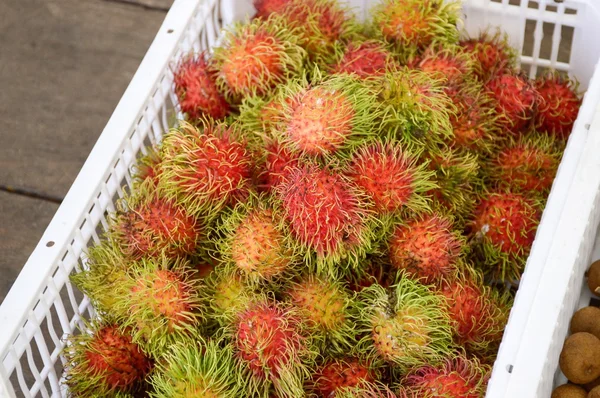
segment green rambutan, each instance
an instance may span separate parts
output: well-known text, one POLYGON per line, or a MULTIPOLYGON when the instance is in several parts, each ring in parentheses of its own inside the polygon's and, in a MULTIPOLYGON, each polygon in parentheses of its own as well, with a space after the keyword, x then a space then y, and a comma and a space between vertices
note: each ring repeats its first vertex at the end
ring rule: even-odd
POLYGON ((409 154, 402 148, 399 142, 390 141, 386 142, 377 141, 360 147, 352 154, 346 175, 369 195, 375 204, 376 210, 380 213, 394 212, 403 208, 418 212, 429 207, 429 203, 424 194, 436 186, 431 181, 433 173, 426 170, 427 165, 416 165, 417 159, 409 154))
POLYGON ((177 342, 170 346, 168 352, 163 355, 151 380, 154 390, 149 396, 156 398, 187 398, 191 397, 214 398, 237 398, 243 395, 243 382, 233 355, 233 350, 230 344, 221 347, 217 341, 209 340, 205 342, 201 339, 192 343, 177 342))
POLYGON ((538 109, 536 116, 536 126, 539 131, 546 133, 560 139, 567 139, 571 132, 582 102, 578 95, 578 82, 564 77, 555 72, 549 73, 537 79, 534 84, 542 100, 538 109))
POLYGON ((111 220, 108 236, 120 249, 126 257, 135 260, 145 257, 156 257, 162 254, 172 258, 195 253, 201 236, 200 222, 184 207, 175 202, 174 198, 165 197, 153 185, 152 180, 138 186, 134 194, 123 199, 118 205, 118 210, 111 220))
POLYGON ((339 173, 313 164, 307 164, 290 170, 286 179, 276 189, 281 202, 282 211, 292 234, 307 251, 306 260, 310 251, 316 253, 318 264, 330 266, 344 259, 356 262, 363 257, 371 243, 374 218, 371 210, 372 206, 362 192, 346 177, 339 173))
POLYGON ((238 103, 244 98, 252 95, 265 96, 272 92, 276 86, 299 74, 304 62, 306 53, 299 45, 299 39, 295 30, 291 28, 280 16, 273 14, 267 20, 257 19, 245 24, 238 23, 225 32, 223 44, 215 49, 214 54, 215 67, 219 70, 216 81, 219 88, 230 101, 238 103))
POLYGON ((88 249, 87 254, 87 260, 84 268, 77 273, 69 275, 71 282, 87 296, 88 296, 96 311, 103 313, 110 314, 114 313, 114 309, 120 298, 117 288, 129 280, 128 271, 135 263, 125 257, 120 249, 113 242, 107 241, 102 241, 101 243, 88 249))
POLYGON ((99 322, 89 325, 88 330, 83 331, 79 334, 70 336, 63 351, 63 355, 65 359, 65 382, 69 389, 69 393, 75 396, 84 398, 118 396, 125 396, 143 391, 145 387, 144 379, 151 370, 153 363, 136 343, 132 341, 129 331, 109 322, 99 322))
POLYGON ((366 79, 385 74, 387 70, 397 68, 396 62, 384 43, 374 40, 369 40, 362 42, 351 42, 336 54, 336 62, 330 68, 331 73, 346 74, 354 74, 362 79, 366 79))
POLYGON ((309 155, 316 156, 336 155, 345 150, 354 148, 366 139, 374 136, 377 132, 376 122, 380 115, 374 93, 355 76, 343 75, 335 75, 323 78, 317 68, 312 84, 305 79, 290 82, 282 92, 280 103, 283 107, 283 118, 282 123, 278 128, 278 138, 293 150, 309 155))
POLYGON ((450 354, 452 345, 452 334, 449 317, 444 305, 445 301, 444 297, 418 282, 401 275, 398 282, 387 290, 376 284, 362 290, 359 294, 360 301, 361 319, 366 323, 363 331, 366 335, 359 343, 360 352, 368 352, 376 358, 380 358, 398 368, 403 372, 415 366, 440 363, 450 354))
POLYGON ((394 44, 404 60, 419 53, 431 45, 444 45, 458 43, 458 36, 457 23, 459 19, 460 3, 455 1, 446 2, 441 0, 384 0, 374 7, 371 12, 375 34, 380 36, 387 41, 394 44))
POLYGON ((519 279, 534 239, 540 215, 537 202, 516 193, 499 191, 489 193, 482 197, 477 206, 470 225, 471 246, 473 247, 475 263, 488 275, 493 279, 514 281, 519 279))
POLYGON ((403 379, 402 384, 400 397, 413 398, 479 398, 484 396, 489 376, 491 369, 487 366, 480 364, 476 359, 468 359, 463 356, 455 356, 436 366, 432 365, 426 365, 414 370, 403 379))
POLYGON ((561 159, 563 148, 554 138, 546 135, 530 134, 506 146, 498 151, 495 157, 491 160, 488 172, 492 185, 511 189, 512 191, 530 194, 539 194, 542 198, 549 192, 561 159))
POLYGON ((251 190, 251 181, 253 164, 250 152, 246 147, 246 142, 238 138, 239 132, 234 128, 220 124, 216 125, 207 124, 202 131, 184 122, 179 129, 172 130, 164 139, 162 149, 163 160, 161 170, 159 188, 164 195, 186 208, 190 214, 210 218, 224 207, 246 200, 251 190))
POLYGON ((496 105, 497 120, 506 135, 517 135, 530 127, 533 123, 538 106, 541 103, 539 94, 531 82, 523 75, 512 73, 495 75, 486 85, 486 89, 489 95, 495 99, 496 105))
POLYGON ((351 10, 344 7, 335 0, 291 0, 282 12, 284 19, 292 26, 298 29, 303 47, 307 50, 310 60, 317 61, 326 60, 330 58, 336 43, 349 41, 357 36, 361 29, 361 25, 356 20, 354 14, 351 10))
POLYGON ((309 328, 313 334, 321 336, 319 340, 323 342, 321 351, 340 354, 347 353, 355 345, 356 340, 354 304, 352 298, 341 283, 335 280, 309 275, 294 283, 287 290, 287 295, 292 305, 296 307, 300 316, 306 320, 309 328))
POLYGON ((219 327, 226 327, 232 324, 237 314, 245 309, 251 302, 251 300, 256 294, 254 287, 248 284, 248 280, 239 273, 229 268, 218 267, 205 281, 205 286, 199 290, 203 303, 207 309, 208 315, 205 317, 217 323, 219 327))
POLYGON ((221 222, 217 227, 217 241, 216 248, 223 262, 232 266, 241 275, 253 283, 265 281, 271 281, 288 273, 297 261, 295 250, 295 243, 285 225, 280 221, 282 217, 279 210, 267 204, 266 197, 251 197, 247 203, 240 203, 233 209, 224 215, 221 222))
POLYGON ((509 298, 505 295, 501 295, 483 282, 483 276, 469 266, 464 264, 460 271, 439 282, 439 291, 445 296, 453 330, 455 342, 463 347, 470 353, 486 359, 494 358, 497 352, 507 322, 510 309, 509 298))
POLYGON ((149 260, 143 259, 138 263, 130 268, 128 279, 117 288, 119 299, 115 304, 114 310, 124 327, 131 328, 133 341, 141 345, 146 352, 158 355, 165 351, 171 343, 196 337, 198 328, 203 314, 197 288, 191 279, 190 264, 182 260, 171 260, 163 257, 159 259, 149 260))
POLYGON ((443 213, 452 214, 458 227, 462 226, 474 210, 477 195, 476 191, 482 184, 479 170, 480 168, 477 155, 471 152, 441 147, 426 152, 429 162, 429 167, 434 173, 433 182, 438 186, 427 193, 433 197, 433 208, 443 213))
POLYGON ((238 313, 230 331, 235 353, 248 378, 248 396, 268 396, 271 387, 278 395, 286 397, 297 397, 304 396, 303 387, 312 372, 311 364, 318 353, 311 347, 312 342, 306 331, 302 318, 292 308, 284 303, 278 303, 271 299, 264 297, 255 299, 247 308, 238 313))
POLYGON ((444 80, 434 73, 429 73, 418 70, 405 68, 400 70, 386 73, 381 79, 378 96, 383 107, 382 126, 393 136, 409 147, 419 147, 425 144, 441 144, 452 139, 453 135, 450 115, 455 112, 455 107, 446 93, 444 80))
POLYGON ((391 263, 396 269, 404 270, 407 276, 420 280, 424 283, 432 283, 449 274, 456 269, 456 264, 460 256, 464 241, 459 232, 454 232, 452 222, 448 219, 435 214, 411 220, 396 227, 389 242, 389 254, 391 263))
POLYGON ((178 64, 174 72, 175 95, 177 95, 180 107, 182 113, 186 114, 189 120, 193 120, 208 116, 216 120, 222 119, 228 115, 230 111, 230 107, 228 103, 219 91, 216 84, 217 72, 212 61, 206 53, 202 53, 185 57, 178 64))
POLYGON ((338 393, 348 388, 359 387, 366 383, 371 383, 375 382, 376 372, 367 362, 355 357, 348 357, 341 359, 331 359, 317 369, 312 378, 310 390, 315 391, 319 397, 337 397, 338 393))
POLYGON ((470 38, 460 41, 460 44, 466 53, 471 54, 475 62, 475 74, 482 82, 486 82, 492 77, 498 74, 510 73, 516 69, 518 54, 509 44, 507 36, 503 36, 499 31, 494 34, 487 32, 483 32, 476 38, 470 38))

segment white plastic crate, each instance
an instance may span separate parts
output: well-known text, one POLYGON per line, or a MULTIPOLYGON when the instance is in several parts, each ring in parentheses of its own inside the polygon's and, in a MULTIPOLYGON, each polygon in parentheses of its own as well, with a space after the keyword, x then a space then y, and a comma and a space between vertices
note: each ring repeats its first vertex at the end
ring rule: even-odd
MULTIPOLYGON (((172 93, 172 73, 170 68, 183 54, 210 48, 217 40, 221 26, 246 16, 252 9, 251 0, 176 0, 154 41, 76 180, 0 308, 0 397, 59 397, 68 395, 60 381, 63 363, 60 354, 66 336, 82 325, 82 319, 94 316, 89 301, 70 284, 67 276, 83 263, 85 248, 99 241, 99 235, 107 226, 106 215, 114 209, 114 201, 123 195, 123 188, 131 184, 131 168, 138 154, 147 144, 157 142, 168 129, 169 122, 176 113, 176 100, 172 93)), ((600 78, 595 72, 600 53, 600 4, 594 0, 537 1, 517 0, 464 0, 465 28, 473 35, 490 25, 499 26, 509 34, 512 45, 519 50, 530 48, 532 52, 522 57, 522 63, 534 75, 542 68, 550 67, 569 72, 580 80, 582 89, 589 88, 562 161, 527 264, 488 389, 487 397, 548 397, 554 382, 557 359, 567 332, 568 321, 579 301, 584 270, 589 263, 600 214, 598 191, 600 184, 600 110, 600 78), (560 59, 559 52, 560 42, 572 32, 570 58, 560 59), (551 59, 540 59, 540 49, 548 44, 551 59), (553 33, 543 36, 544 24, 553 24, 553 33), (525 35, 527 24, 535 26, 533 35, 525 35)), ((364 0, 350 0, 360 17, 367 17, 372 2, 364 0)))

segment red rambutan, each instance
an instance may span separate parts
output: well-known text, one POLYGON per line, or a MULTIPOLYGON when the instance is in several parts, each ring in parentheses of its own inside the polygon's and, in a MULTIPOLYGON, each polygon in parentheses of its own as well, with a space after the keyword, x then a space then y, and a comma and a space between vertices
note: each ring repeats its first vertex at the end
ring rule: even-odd
POLYGON ((359 386, 367 382, 375 382, 375 377, 374 372, 362 361, 357 358, 352 357, 339 360, 334 359, 329 361, 319 368, 313 376, 313 389, 323 397, 332 397, 337 396, 336 393, 345 388, 359 386))
POLYGON ((440 284, 440 291, 446 298, 456 343, 462 346, 470 353, 483 358, 495 357, 508 317, 510 306, 506 297, 499 294, 483 283, 483 277, 476 271, 465 265, 460 272, 445 279, 440 284))
POLYGON ((470 56, 459 51, 449 49, 430 47, 419 60, 418 67, 425 72, 432 73, 438 73, 446 79, 448 85, 451 86, 458 84, 462 84, 472 72, 472 61, 470 56))
POLYGON ((552 137, 541 135, 528 135, 499 150, 496 156, 491 162, 489 172, 492 183, 496 186, 505 187, 515 191, 543 195, 549 192, 562 156, 562 148, 552 137))
POLYGON ((331 73, 341 73, 354 74, 363 79, 380 76, 395 65, 392 55, 387 49, 383 43, 376 41, 366 41, 362 43, 350 43, 344 49, 335 65, 331 68, 331 73))
POLYGON ((291 0, 282 12, 284 19, 292 26, 299 29, 299 35, 301 36, 303 45, 312 60, 317 60, 330 57, 336 41, 346 41, 354 37, 360 31, 360 25, 356 22, 353 12, 343 7, 335 0, 291 0))
POLYGON ((487 194, 479 202, 470 226, 473 246, 476 254, 475 262, 483 268, 484 272, 495 279, 507 280, 515 280, 519 279, 534 239, 540 215, 536 203, 525 197, 515 193, 498 191, 487 194))
POLYGON ((163 254, 171 258, 195 253, 200 236, 200 224, 195 217, 188 213, 184 207, 175 204, 173 200, 162 197, 153 187, 149 188, 139 185, 136 195, 125 198, 121 204, 121 211, 114 216, 110 229, 109 236, 128 258, 136 260, 145 257, 155 257, 163 254))
POLYGON ((248 24, 237 24, 230 30, 226 31, 223 45, 215 49, 214 56, 215 64, 219 71, 217 77, 217 85, 226 96, 234 102, 239 102, 243 98, 253 95, 264 96, 272 92, 275 86, 298 74, 304 62, 305 52, 298 44, 298 37, 288 28, 283 20, 278 15, 273 15, 266 20, 256 19, 248 24))
POLYGON ((496 103, 495 107, 498 118, 498 122, 506 133, 515 135, 522 132, 532 124, 535 113, 540 102, 539 94, 532 84, 528 80, 525 76, 514 74, 500 74, 491 79, 486 86, 488 93, 495 99, 496 103))
POLYGON ((451 221, 438 215, 433 215, 410 221, 396 228, 389 242, 389 250, 391 263, 396 269, 404 270, 410 276, 417 279, 422 279, 424 283, 432 283, 449 274, 456 268, 456 263, 460 255, 463 244, 459 233, 452 231, 452 225, 451 221))
POLYGON ((268 18, 272 13, 280 14, 290 2, 292 0, 253 0, 253 4, 256 10, 256 14, 255 17, 260 18, 268 18))
POLYGON ((433 188, 434 184, 429 181, 434 174, 425 170, 425 166, 416 166, 416 160, 407 154, 398 143, 386 142, 388 143, 378 142, 361 147, 353 154, 346 173, 354 183, 363 189, 371 198, 375 204, 377 211, 381 213, 393 212, 405 207, 416 212, 428 207, 428 203, 423 194, 433 188))
POLYGON ((310 155, 321 156, 335 155, 347 149, 352 149, 367 138, 375 135, 377 131, 376 120, 380 115, 373 92, 354 76, 344 75, 334 75, 324 79, 316 69, 313 81, 310 85, 307 80, 289 83, 282 92, 283 96, 280 101, 284 108, 284 116, 282 125, 278 129, 277 133, 281 141, 295 151, 310 155))
POLYGON ((163 160, 160 178, 159 188, 166 196, 175 200, 182 205, 192 214, 198 216, 212 215, 224 207, 246 199, 251 189, 252 161, 250 154, 244 142, 238 139, 234 128, 223 125, 206 125, 203 132, 188 124, 184 124, 177 130, 172 130, 164 139, 162 148, 163 160))
POLYGON ((540 132, 546 133, 560 139, 567 139, 570 134, 579 111, 581 101, 577 93, 578 84, 574 81, 562 77, 557 73, 552 73, 539 78, 535 81, 535 86, 542 100, 536 115, 536 126, 540 132))
POLYGON ((66 358, 65 372, 66 383, 71 393, 79 397, 113 396, 113 394, 138 392, 143 386, 145 376, 149 373, 152 367, 152 362, 137 344, 133 342, 128 330, 124 330, 113 324, 91 325, 92 333, 85 332, 69 337, 70 343, 65 349, 64 354, 66 358))
POLYGON ((446 2, 439 0, 385 0, 376 6, 372 11, 374 25, 378 32, 387 41, 395 44, 398 50, 407 58, 423 50, 433 44, 449 44, 458 42, 458 32, 456 26, 459 14, 459 2, 446 2))
POLYGON ((318 259, 328 263, 335 262, 351 253, 356 253, 369 244, 369 237, 371 218, 370 205, 361 192, 344 176, 335 172, 310 164, 291 169, 285 181, 277 187, 277 193, 281 199, 283 212, 290 225, 290 230, 297 240, 309 250, 316 252, 318 259))
POLYGON ((302 323, 294 312, 280 303, 275 303, 265 299, 256 301, 243 311, 239 313, 233 327, 233 343, 236 354, 242 364, 249 372, 251 379, 250 388, 261 395, 261 391, 267 391, 272 385, 281 396, 302 396, 304 380, 310 370, 305 362, 315 354, 309 349, 309 342, 304 335, 302 323))
POLYGON ((181 112, 186 114, 189 120, 193 120, 198 119, 204 116, 208 116, 216 120, 221 119, 228 115, 230 111, 229 105, 225 99, 220 93, 216 84, 217 73, 211 61, 207 60, 207 56, 204 52, 196 56, 189 56, 181 60, 174 72, 174 76, 175 92, 178 98, 181 112))
POLYGON ((500 33, 492 34, 488 32, 482 32, 478 38, 472 38, 461 40, 460 44, 466 53, 471 54, 475 62, 475 73, 481 81, 485 82, 495 75, 500 74, 509 73, 514 70, 516 63, 517 55, 515 50, 511 48, 506 37, 503 37, 500 33))
POLYGON ((413 371, 405 377, 402 383, 403 387, 406 391, 405 396, 413 398, 479 398, 484 396, 490 369, 486 366, 480 364, 477 360, 469 359, 460 356, 454 358, 439 366, 426 365, 413 371))

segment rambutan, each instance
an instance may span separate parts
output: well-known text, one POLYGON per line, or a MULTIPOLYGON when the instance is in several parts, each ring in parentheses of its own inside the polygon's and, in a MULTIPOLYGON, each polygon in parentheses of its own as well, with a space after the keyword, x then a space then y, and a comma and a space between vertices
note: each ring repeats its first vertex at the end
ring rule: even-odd
POLYGON ((135 260, 145 257, 155 257, 163 254, 172 258, 192 254, 196 251, 201 232, 200 222, 182 206, 176 203, 172 198, 164 197, 156 189, 151 181, 138 186, 134 195, 124 198, 119 204, 120 209, 113 217, 111 221, 108 236, 122 251, 126 257, 135 260))
POLYGON ((287 25, 282 18, 276 15, 271 15, 267 20, 257 19, 245 24, 236 24, 225 33, 223 44, 215 49, 214 54, 215 67, 219 70, 216 81, 219 88, 231 102, 240 102, 243 98, 253 95, 264 96, 272 92, 277 85, 285 82, 300 73, 306 53, 298 44, 298 38, 295 31, 287 25))
POLYGON ((497 191, 486 194, 479 202, 470 225, 471 244, 474 249, 475 263, 481 267, 483 271, 494 279, 507 280, 518 280, 524 267, 529 251, 534 239, 540 215, 537 203, 519 194, 509 192, 497 191))
POLYGON ((516 191, 543 196, 549 192, 562 156, 562 146, 550 136, 529 134, 499 150, 496 155, 491 161, 488 171, 492 186, 504 187, 516 191))
POLYGON ((471 57, 467 54, 463 53, 457 48, 442 48, 430 47, 425 51, 418 64, 419 69, 428 73, 436 73, 445 78, 448 86, 453 86, 459 84, 463 84, 472 72, 473 68, 473 62, 471 57))
POLYGON ((483 276, 466 264, 461 267, 461 271, 450 276, 439 283, 439 290, 446 298, 449 313, 454 334, 454 341, 463 347, 470 353, 486 359, 495 357, 507 322, 510 308, 509 301, 506 295, 501 295, 483 283, 483 276))
POLYGON ((429 73, 418 70, 404 68, 400 70, 387 73, 381 78, 378 96, 384 108, 382 120, 383 127, 393 136, 400 140, 402 144, 409 147, 421 147, 425 144, 441 145, 453 137, 452 126, 450 122, 450 115, 455 111, 455 107, 446 93, 444 80, 434 73, 429 73))
POLYGON ((280 221, 282 217, 278 210, 266 204, 266 197, 251 197, 247 203, 240 203, 223 217, 221 222, 218 226, 216 249, 224 262, 232 265, 237 271, 251 282, 270 281, 285 274, 292 266, 296 262, 294 250, 295 243, 291 238, 284 224, 280 221))
POLYGON ((400 398, 386 385, 380 382, 363 382, 356 386, 352 386, 339 389, 335 396, 337 398, 400 398))
POLYGON ((256 293, 253 286, 249 285, 247 278, 245 278, 238 272, 227 267, 219 267, 205 280, 205 286, 199 290, 202 300, 209 313, 207 317, 216 322, 220 328, 230 326, 234 321, 238 313, 248 307, 256 293))
POLYGON ((192 343, 177 342, 169 347, 169 351, 163 355, 151 380, 154 390, 151 396, 155 398, 186 398, 191 397, 214 398, 237 398, 245 395, 240 380, 241 375, 235 362, 231 345, 220 346, 218 341, 210 340, 205 342, 201 339, 192 343))
POLYGON ((154 354, 161 354, 172 343, 178 340, 190 339, 195 337, 202 317, 201 301, 195 286, 191 279, 190 264, 182 260, 173 261, 164 257, 150 261, 143 259, 130 269, 128 281, 117 287, 120 298, 115 306, 115 314, 119 317, 123 326, 132 328, 133 341, 141 345, 145 351, 154 354))
POLYGON ((391 263, 396 269, 405 270, 407 275, 413 278, 422 280, 423 283, 432 283, 456 269, 456 263, 460 255, 463 244, 460 233, 452 230, 452 222, 448 219, 436 214, 409 221, 396 227, 389 242, 389 252, 391 263))
POLYGON ((177 66, 174 75, 175 93, 178 97, 180 109, 182 113, 186 114, 189 120, 193 120, 208 116, 216 120, 226 117, 230 111, 230 107, 228 103, 219 91, 216 84, 217 72, 212 61, 204 51, 196 56, 188 56, 182 59, 177 66))
POLYGON ((347 149, 351 149, 363 142, 366 138, 374 136, 377 132, 376 127, 376 121, 380 115, 373 92, 355 77, 347 75, 334 75, 324 79, 317 68, 312 84, 305 79, 289 83, 283 91, 284 96, 280 100, 284 110, 283 122, 279 129, 279 139, 293 150, 309 155, 320 156, 334 155, 347 149))
POLYGON ((316 61, 326 60, 331 57, 335 44, 339 41, 348 41, 357 36, 361 29, 360 25, 356 20, 353 12, 339 4, 337 0, 291 0, 282 12, 283 18, 292 26, 297 29, 301 37, 302 45, 307 51, 310 59, 316 61))
POLYGON ((66 360, 65 369, 65 380, 71 394, 78 397, 95 397, 118 396, 122 394, 141 392, 144 388, 144 379, 152 368, 152 362, 137 344, 132 341, 129 331, 109 322, 89 324, 88 331, 83 331, 79 334, 70 336, 63 353, 66 360))
POLYGON ((342 284, 335 280, 309 275, 294 283, 287 291, 290 301, 298 310, 299 315, 306 319, 308 326, 313 334, 320 335, 323 344, 322 351, 340 354, 346 353, 354 347, 356 334, 354 326, 355 315, 352 299, 342 284))
POLYGON ((512 72, 516 68, 517 53, 510 45, 506 36, 501 35, 500 32, 493 34, 486 32, 482 32, 479 37, 461 40, 460 43, 466 53, 471 54, 475 62, 475 75, 483 82, 487 82, 489 79, 497 74, 503 74, 512 72))
POLYGON ((311 368, 308 364, 313 360, 317 353, 311 347, 311 342, 306 333, 300 317, 289 307, 282 303, 278 303, 266 298, 254 300, 254 303, 238 314, 231 331, 235 354, 249 377, 249 392, 248 396, 265 395, 272 386, 279 396, 292 397, 304 396, 303 387, 306 378, 311 374, 311 368))
POLYGON ((458 148, 463 148, 472 151, 487 154, 491 152, 502 135, 502 131, 499 126, 496 113, 494 100, 486 93, 484 88, 480 84, 473 82, 469 82, 458 86, 446 88, 446 92, 456 107, 456 112, 450 114, 450 121, 453 131, 454 139, 449 143, 451 147, 458 148))
POLYGON ((129 280, 128 270, 136 264, 124 256, 121 249, 111 241, 104 241, 97 245, 92 247, 87 250, 87 260, 84 268, 75 273, 70 275, 70 281, 89 298, 95 309, 99 312, 109 314, 114 313, 114 309, 120 298, 117 288, 129 280))
POLYGON ((354 74, 362 79, 366 79, 385 74, 387 70, 395 67, 395 62, 392 55, 383 43, 375 40, 369 40, 361 43, 355 42, 351 42, 340 51, 335 64, 331 68, 331 73, 350 74, 354 74))
POLYGON ((459 18, 460 4, 453 1, 447 2, 440 0, 384 0, 371 11, 375 33, 387 41, 394 44, 404 60, 422 51, 433 44, 447 45, 458 42, 458 31, 456 25, 459 18))
POLYGON ((377 254, 370 254, 361 262, 361 266, 355 269, 350 274, 346 275, 346 279, 348 288, 355 292, 360 292, 361 290, 374 284, 378 284, 385 288, 387 288, 394 283, 395 276, 395 272, 389 260, 389 256, 386 254, 379 253, 377 254))
POLYGON ((474 209, 477 195, 476 191, 482 184, 478 156, 472 152, 441 147, 427 150, 425 154, 429 161, 429 168, 435 173, 432 180, 437 186, 428 192, 433 197, 433 208, 443 213, 453 214, 456 226, 460 228, 471 215, 474 209))
POLYGON ((264 166, 262 174, 258 177, 261 182, 260 188, 269 193, 272 193, 279 184, 286 179, 290 171, 299 166, 299 155, 291 151, 290 149, 276 141, 266 144, 264 151, 264 166))
POLYGON ((416 212, 428 207, 428 202, 424 193, 436 187, 431 181, 433 173, 426 170, 426 165, 416 165, 416 159, 403 150, 399 142, 384 142, 378 141, 361 147, 353 154, 346 173, 353 182, 364 190, 371 198, 375 204, 376 210, 380 213, 394 212, 404 207, 416 212))
POLYGON ((311 390, 315 391, 322 397, 338 397, 337 393, 346 388, 360 386, 363 384, 375 381, 375 372, 366 362, 354 357, 350 357, 342 359, 333 359, 329 360, 317 370, 312 379, 312 385, 311 390))
POLYGON ((532 125, 538 106, 541 103, 539 94, 535 88, 524 75, 506 73, 497 75, 486 84, 486 88, 490 96, 494 98, 496 102, 495 108, 498 118, 498 122, 506 134, 516 135, 522 132, 532 125))
POLYGON ((435 364, 440 362, 450 354, 452 345, 452 333, 448 314, 444 307, 445 300, 443 296, 433 291, 418 282, 406 277, 400 277, 398 283, 392 286, 387 290, 376 284, 362 290, 359 294, 360 301, 361 319, 366 323, 364 329, 365 336, 359 343, 362 352, 368 352, 376 358, 380 358, 404 371, 412 367, 428 363, 435 364))
POLYGON ((272 13, 280 14, 290 2, 290 0, 253 0, 253 4, 256 10, 255 17, 267 19, 272 13))
POLYGON ((536 126, 540 132, 546 133, 560 139, 567 139, 570 134, 579 111, 581 100, 578 95, 578 83, 562 76, 555 72, 547 74, 539 78, 535 82, 535 86, 542 100, 538 109, 536 116, 536 126))
POLYGON ((287 179, 276 188, 285 218, 293 235, 308 251, 315 252, 319 263, 331 265, 343 258, 352 258, 356 260, 362 257, 371 240, 370 234, 373 222, 372 207, 359 189, 346 177, 333 171, 310 163, 290 171, 287 179))
POLYGON ((162 161, 159 148, 153 147, 145 147, 146 153, 142 156, 138 158, 136 163, 134 166, 134 181, 135 185, 142 184, 149 184, 152 186, 158 186, 158 175, 161 161, 162 161))
POLYGON ((247 198, 251 189, 252 166, 253 166, 251 155, 244 142, 238 138, 238 132, 235 128, 222 125, 206 125, 202 131, 184 122, 179 129, 173 130, 164 138, 162 149, 163 162, 161 166, 159 189, 168 197, 185 207, 191 214, 209 218, 226 206, 234 204, 247 198))
POLYGON ((406 391, 405 396, 412 398, 479 398, 484 396, 490 370, 487 366, 480 364, 476 359, 468 359, 463 356, 456 356, 437 366, 431 365, 426 365, 415 370, 405 377, 402 383, 402 389, 406 391))

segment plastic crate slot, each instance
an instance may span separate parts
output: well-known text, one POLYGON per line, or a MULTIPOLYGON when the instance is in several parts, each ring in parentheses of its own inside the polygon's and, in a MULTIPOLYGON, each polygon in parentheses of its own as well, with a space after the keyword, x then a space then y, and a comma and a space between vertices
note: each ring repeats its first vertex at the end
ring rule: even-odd
POLYGON ((46 247, 53 247, 55 243, 54 241, 47 241, 46 243, 46 247))
POLYGON ((560 37, 559 50, 557 56, 557 61, 559 62, 570 63, 573 40, 574 34, 574 28, 570 26, 566 26, 562 25, 560 32, 560 37))

